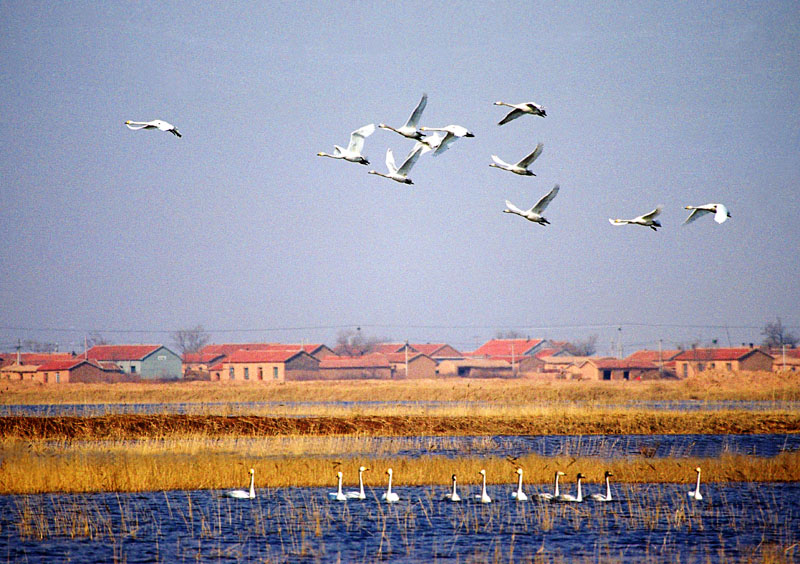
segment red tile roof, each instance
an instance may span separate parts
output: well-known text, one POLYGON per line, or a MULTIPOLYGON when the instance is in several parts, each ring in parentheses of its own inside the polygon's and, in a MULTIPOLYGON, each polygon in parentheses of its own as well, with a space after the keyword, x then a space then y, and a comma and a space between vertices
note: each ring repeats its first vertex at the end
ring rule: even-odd
POLYGON ((538 359, 542 359, 545 357, 550 357, 564 349, 558 348, 546 348, 534 353, 536 354, 532 355, 538 359))
POLYGON ((658 368, 653 362, 624 359, 605 358, 589 359, 587 362, 591 362, 600 369, 613 370, 657 370, 658 368))
POLYGON ((680 361, 726 361, 739 360, 752 353, 761 350, 756 348, 741 347, 737 348, 699 348, 683 351, 672 360, 680 361))
POLYGON ((302 352, 298 350, 238 350, 227 356, 223 363, 258 363, 262 362, 273 363, 281 363, 286 362, 302 352))
POLYGON ((199 351, 201 353, 211 353, 227 355, 239 350, 265 350, 269 347, 270 343, 227 343, 223 344, 208 344, 199 351))
POLYGON ((446 348, 450 348, 454 351, 459 355, 462 354, 454 348, 445 343, 434 343, 418 344, 414 343, 416 344, 411 344, 411 347, 419 352, 431 357, 436 357, 438 352, 446 348))
POLYGON ((370 347, 370 352, 373 353, 387 354, 399 352, 405 347, 405 343, 378 343, 370 347))
POLYGON ((224 357, 225 355, 218 353, 201 353, 185 353, 184 355, 183 362, 187 364, 207 364, 216 360, 224 357))
POLYGON ((50 371, 54 371, 69 370, 87 361, 82 358, 73 358, 68 360, 55 360, 45 364, 38 366, 37 371, 41 372, 50 371))
MULTIPOLYGON (((405 363, 406 359, 406 355, 404 351, 384 355, 390 363, 397 364, 401 364, 405 363)), ((426 356, 421 353, 409 351, 407 359, 410 362, 420 357, 426 356)))
POLYGON ((373 353, 358 357, 340 356, 328 356, 321 360, 319 365, 320 369, 349 368, 389 368, 390 364, 386 356, 379 353, 373 353))
MULTIPOLYGON (((75 358, 71 353, 20 353, 21 364, 26 365, 40 365, 57 360, 67 360, 75 358)), ((15 363, 17 359, 17 353, 6 353, 8 354, 3 354, 4 364, 8 364, 15 363)))
POLYGON ((141 360, 163 346, 161 345, 98 345, 91 348, 87 351, 88 358, 96 360, 109 361, 120 361, 141 360))
POLYGON ((541 339, 494 339, 486 343, 474 351, 472 355, 477 357, 500 358, 505 360, 518 359, 531 349, 543 342, 541 339))
POLYGON ((682 351, 678 349, 672 350, 664 350, 660 351, 656 350, 637 350, 625 358, 632 361, 645 361, 658 363, 659 359, 663 362, 668 362, 681 353, 682 351))

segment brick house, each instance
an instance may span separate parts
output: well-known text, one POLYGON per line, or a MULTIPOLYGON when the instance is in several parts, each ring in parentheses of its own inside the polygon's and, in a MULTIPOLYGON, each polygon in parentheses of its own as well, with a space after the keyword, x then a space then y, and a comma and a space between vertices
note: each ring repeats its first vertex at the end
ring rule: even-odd
POLYGON ((676 365, 676 373, 679 378, 686 378, 707 370, 744 371, 772 371, 774 357, 760 349, 754 348, 741 347, 739 348, 696 348, 682 352, 674 358, 676 365))
POLYGON ((68 360, 57 360, 41 365, 37 368, 35 380, 47 384, 78 383, 116 383, 124 381, 139 381, 138 375, 126 374, 114 363, 100 363, 96 361, 80 358, 75 358, 68 360))
POLYGON ((586 380, 648 380, 659 379, 661 375, 660 368, 652 362, 646 361, 634 361, 626 359, 604 358, 589 358, 574 365, 566 371, 575 379, 586 380))
POLYGON ((394 373, 394 377, 400 378, 417 379, 429 379, 437 377, 437 362, 433 359, 424 354, 409 351, 407 357, 405 352, 392 353, 385 355, 389 362, 394 373))
POLYGON ((385 354, 371 353, 366 355, 354 357, 346 356, 328 356, 322 359, 319 364, 319 377, 324 380, 355 379, 391 379, 395 377, 395 371, 385 354))
POLYGON ((315 379, 319 371, 319 360, 304 351, 296 350, 238 350, 226 356, 224 360, 211 367, 210 372, 212 381, 240 381, 283 382, 289 380, 306 380, 315 379))
POLYGON ((142 380, 173 379, 181 379, 183 371, 181 358, 163 345, 98 345, 89 349, 86 353, 87 358, 103 362, 115 362, 125 373, 138 375, 142 380))

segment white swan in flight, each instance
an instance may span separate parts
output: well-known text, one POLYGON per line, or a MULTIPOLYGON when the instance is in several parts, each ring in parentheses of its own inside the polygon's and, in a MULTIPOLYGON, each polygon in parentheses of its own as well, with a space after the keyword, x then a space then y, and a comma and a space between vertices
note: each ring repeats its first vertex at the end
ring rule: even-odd
POLYGON ((605 480, 606 492, 605 494, 596 493, 589 496, 589 499, 594 500, 592 501, 607 502, 612 501, 612 497, 609 479, 613 474, 609 471, 605 471, 604 476, 605 480))
POLYGON ((341 471, 337 472, 338 482, 338 488, 336 492, 329 492, 328 495, 332 500, 341 501, 346 501, 347 497, 343 494, 342 487, 342 483, 343 475, 341 471))
POLYGON ((386 472, 388 476, 388 484, 386 492, 383 493, 381 497, 382 500, 388 503, 393 503, 399 501, 399 495, 392 491, 392 480, 393 472, 392 468, 388 468, 386 472))
POLYGON ((575 502, 579 503, 583 501, 582 489, 581 485, 581 481, 585 476, 579 472, 577 475, 577 495, 574 496, 570 494, 562 494, 555 498, 554 497, 554 501, 563 502, 575 502))
POLYGON ((685 206, 685 210, 692 210, 690 214, 684 222, 684 225, 693 222, 698 218, 709 213, 714 213, 714 221, 720 224, 724 223, 731 216, 726 206, 718 203, 710 203, 699 206, 685 206))
POLYGON ((445 134, 435 133, 424 138, 416 143, 413 149, 421 148, 421 154, 425 154, 431 151, 435 151, 433 156, 437 156, 436 150, 437 150, 445 138, 445 134))
POLYGON ((483 468, 479 473, 483 476, 481 494, 474 497, 481 503, 491 503, 492 501, 491 497, 488 494, 486 488, 486 472, 483 468))
POLYGON ((546 501, 551 501, 555 498, 560 497, 559 482, 559 477, 567 475, 561 471, 555 471, 555 480, 554 493, 552 494, 548 492, 541 492, 537 494, 540 499, 546 501))
POLYGON ((609 218, 609 222, 613 225, 618 225, 634 224, 647 226, 656 231, 662 225, 659 221, 655 219, 662 211, 662 206, 658 205, 655 209, 648 213, 631 219, 613 219, 609 218))
MULTIPOLYGON (((425 127, 420 127, 420 131, 425 131, 444 132, 444 136, 439 140, 435 141, 437 145, 432 156, 436 157, 447 150, 458 138, 467 137, 474 137, 474 134, 462 126, 456 125, 449 125, 441 128, 425 127)), ((421 142, 427 145, 424 138, 421 142)))
POLYGON ((461 498, 457 492, 457 485, 456 474, 452 474, 452 492, 448 493, 443 496, 443 499, 453 502, 460 502, 461 498))
POLYGON ((698 501, 700 501, 704 498, 700 492, 701 467, 696 467, 695 471, 697 474, 697 478, 696 485, 694 489, 688 492, 688 496, 698 501))
POLYGON ((169 132, 178 137, 182 137, 182 136, 175 126, 165 121, 159 119, 146 122, 139 122, 128 120, 124 123, 130 130, 153 129, 157 129, 161 131, 169 132))
POLYGON ((427 94, 424 93, 420 101, 404 125, 399 128, 395 128, 380 122, 378 126, 380 128, 390 130, 410 139, 419 141, 424 137, 423 133, 417 127, 419 120, 427 104, 427 94))
POLYGON ((518 482, 517 489, 511 493, 511 499, 518 501, 528 501, 528 496, 522 491, 523 473, 523 468, 517 468, 516 472, 518 475, 518 482))
POLYGON ((515 164, 511 164, 504 161, 496 155, 490 155, 493 161, 489 166, 512 172, 519 175, 528 176, 535 176, 535 174, 527 168, 529 166, 539 157, 543 149, 543 143, 539 142, 533 152, 528 155, 515 164))
POLYGON ((412 180, 407 176, 422 152, 422 146, 417 144, 399 168, 396 166, 393 154, 391 148, 387 149, 386 160, 386 165, 389 172, 386 174, 373 170, 368 171, 369 174, 373 174, 388 178, 397 182, 408 184, 414 184, 412 180))
POLYGON ((360 465, 359 470, 359 491, 351 491, 347 492, 346 497, 349 499, 357 499, 362 500, 366 499, 364 488, 363 479, 363 473, 369 470, 369 468, 360 465))
POLYGON ((348 147, 344 148, 334 144, 334 153, 330 154, 323 152, 318 152, 317 156, 341 159, 352 162, 365 165, 369 165, 369 161, 362 155, 365 139, 375 131, 375 124, 368 124, 356 130, 351 133, 348 147))
POLYGON ((549 224, 549 221, 541 215, 548 205, 558 193, 559 189, 559 185, 555 185, 553 189, 539 200, 534 206, 527 210, 523 210, 517 207, 506 199, 506 209, 503 210, 504 213, 510 213, 518 215, 532 222, 538 223, 543 226, 549 224))
POLYGON ((525 114, 529 114, 535 116, 546 117, 546 111, 544 107, 538 104, 531 102, 516 104, 512 104, 501 101, 496 101, 493 105, 505 106, 513 108, 497 125, 503 125, 525 114))
POLYGON ((223 496, 238 499, 255 499, 254 476, 254 469, 251 467, 249 471, 250 475, 250 483, 249 490, 231 490, 224 493, 223 496))

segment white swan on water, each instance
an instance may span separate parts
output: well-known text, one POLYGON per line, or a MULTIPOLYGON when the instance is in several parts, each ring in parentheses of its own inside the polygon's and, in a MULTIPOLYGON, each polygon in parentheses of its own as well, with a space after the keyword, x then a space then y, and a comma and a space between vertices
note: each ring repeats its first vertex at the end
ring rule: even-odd
POLYGON ((427 94, 424 93, 420 101, 404 125, 399 128, 395 128, 382 123, 377 126, 380 128, 390 130, 395 132, 407 138, 418 141, 424 138, 424 134, 416 127, 427 103, 427 94))
POLYGON ((609 479, 609 477, 614 475, 609 471, 605 471, 604 476, 605 480, 606 492, 605 494, 596 493, 589 496, 589 499, 594 500, 592 501, 607 502, 612 501, 612 497, 609 479))
POLYGON ((124 123, 130 130, 153 129, 157 129, 161 131, 169 132, 178 137, 182 137, 182 136, 175 126, 165 121, 159 119, 146 122, 139 122, 128 120, 124 123))
POLYGON ((375 124, 368 124, 352 132, 350 138, 349 144, 347 149, 334 144, 334 153, 330 154, 323 152, 318 152, 317 156, 327 157, 336 159, 340 159, 364 165, 370 165, 369 161, 362 155, 365 139, 375 131, 375 124))
POLYGON ((528 176, 537 176, 527 168, 529 166, 539 157, 543 149, 543 143, 539 142, 533 151, 515 164, 508 163, 499 158, 497 155, 491 155, 493 162, 488 166, 506 170, 519 175, 528 176))
POLYGON ((517 468, 516 472, 518 475, 518 482, 517 489, 511 493, 511 499, 518 501, 528 501, 528 496, 522 491, 523 473, 523 469, 521 468, 517 468))
POLYGON ((332 500, 341 501, 346 501, 347 497, 343 493, 342 488, 342 484, 343 474, 340 470, 338 473, 337 471, 338 483, 338 488, 336 492, 329 492, 328 495, 332 500))
POLYGON ((486 472, 483 468, 479 473, 483 476, 482 485, 482 490, 480 495, 474 496, 482 503, 491 503, 492 501, 491 497, 488 494, 486 488, 486 472))
POLYGON ((581 481, 585 476, 579 472, 577 475, 577 494, 573 496, 574 495, 568 494, 562 494, 554 499, 554 501, 563 502, 575 502, 579 503, 583 501, 582 489, 581 485, 581 481))
POLYGON ((460 502, 461 498, 457 492, 457 481, 456 474, 453 474, 451 478, 452 478, 452 492, 448 493, 443 496, 443 499, 453 502, 460 502))
POLYGON ((703 497, 700 492, 701 471, 701 467, 696 467, 695 471, 697 474, 697 478, 696 485, 694 489, 688 492, 688 496, 698 501, 702 501, 703 497))
POLYGON ((388 468, 386 472, 388 476, 388 484, 386 492, 383 493, 381 497, 382 500, 388 503, 398 502, 399 498, 398 494, 392 491, 392 480, 393 472, 392 468, 388 468))
POLYGON ((223 496, 238 499, 251 499, 255 498, 254 477, 254 469, 251 467, 249 471, 250 475, 250 483, 249 490, 231 490, 224 493, 223 496))
POLYGON ((547 492, 540 492, 536 494, 541 500, 548 501, 552 501, 556 498, 561 494, 558 489, 558 479, 562 476, 567 476, 560 469, 556 473, 556 484, 553 493, 547 492))
POLYGON ((349 499, 357 499, 362 500, 366 499, 364 488, 363 479, 363 472, 368 471, 369 468, 362 466, 359 469, 359 491, 351 491, 347 492, 346 497, 349 499))

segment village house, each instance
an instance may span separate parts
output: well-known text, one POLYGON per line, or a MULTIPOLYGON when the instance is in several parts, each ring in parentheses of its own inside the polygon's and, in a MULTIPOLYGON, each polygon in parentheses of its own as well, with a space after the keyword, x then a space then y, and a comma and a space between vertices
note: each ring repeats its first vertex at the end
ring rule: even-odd
POLYGON ((773 356, 757 348, 739 347, 741 348, 696 348, 682 352, 673 358, 676 364, 676 373, 679 378, 688 378, 706 370, 745 371, 773 371, 773 356))
POLYGON ((570 367, 575 366, 591 357, 579 356, 572 356, 566 350, 544 349, 530 357, 525 357, 519 364, 518 369, 521 375, 528 377, 550 377, 563 378, 567 377, 570 367))
POLYGON ((515 374, 510 363, 504 360, 498 360, 482 358, 468 358, 460 360, 444 360, 439 363, 438 370, 440 377, 483 378, 514 378, 515 374))
POLYGON ((626 359, 606 358, 588 358, 573 365, 566 370, 572 379, 587 380, 650 380, 662 378, 660 368, 650 361, 638 361, 626 359))
POLYGON ((225 359, 210 368, 211 381, 240 381, 283 382, 289 380, 305 380, 316 379, 318 372, 319 360, 303 351, 297 350, 238 350, 226 356, 225 359))
POLYGON ((86 353, 86 357, 93 360, 104 362, 115 362, 125 373, 138 375, 142 380, 154 380, 181 379, 183 371, 181 358, 163 345, 98 345, 89 349, 86 353))
POLYGON ((319 378, 325 380, 331 380, 344 379, 348 380, 357 379, 391 379, 395 377, 395 371, 385 354, 371 353, 359 357, 342 356, 328 356, 322 359, 319 364, 319 378))
POLYGON ((395 378, 422 379, 429 379, 437 377, 437 362, 431 358, 424 354, 410 351, 404 352, 391 353, 385 355, 391 366, 395 378))
POLYGON ((4 355, 0 364, 0 380, 37 381, 37 371, 39 366, 56 361, 70 361, 76 357, 70 353, 27 353, 19 352, 4 355))
POLYGON ((35 381, 47 384, 82 383, 116 383, 124 381, 139 381, 138 375, 126 374, 114 363, 100 363, 96 361, 82 358, 73 358, 68 360, 56 360, 39 366, 36 371, 35 381))

